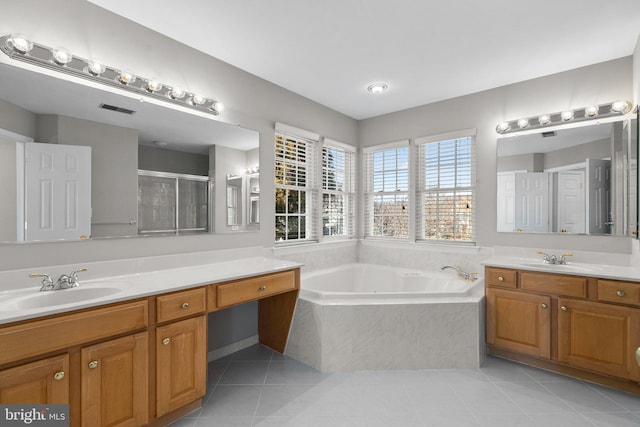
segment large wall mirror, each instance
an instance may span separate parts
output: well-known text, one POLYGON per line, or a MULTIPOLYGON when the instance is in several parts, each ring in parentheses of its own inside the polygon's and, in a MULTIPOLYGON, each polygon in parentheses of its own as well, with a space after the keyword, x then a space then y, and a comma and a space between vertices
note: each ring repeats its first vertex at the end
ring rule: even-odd
POLYGON ((83 84, 48 73, 35 72, 9 63, 0 63, 0 238, 0 242, 67 240, 63 234, 35 234, 35 228, 48 228, 57 208, 42 208, 64 199, 62 221, 73 226, 83 222, 78 211, 64 209, 79 201, 65 193, 89 179, 79 178, 75 184, 67 178, 60 190, 44 183, 48 176, 31 185, 32 170, 40 168, 47 161, 39 159, 34 166, 24 162, 32 148, 67 147, 89 147, 90 160, 66 155, 60 167, 88 163, 90 176, 87 230, 73 232, 68 240, 131 236, 175 235, 259 230, 259 132, 218 121, 203 114, 125 94, 107 87, 83 84), (232 222, 227 219, 228 177, 234 177, 235 215, 232 222), (31 204, 31 198, 42 205, 35 208, 31 204))
POLYGON ((497 232, 580 234, 624 236, 637 236, 638 211, 637 188, 637 148, 638 144, 637 119, 626 116, 612 121, 592 122, 577 126, 542 129, 538 132, 500 138, 497 142, 497 232))

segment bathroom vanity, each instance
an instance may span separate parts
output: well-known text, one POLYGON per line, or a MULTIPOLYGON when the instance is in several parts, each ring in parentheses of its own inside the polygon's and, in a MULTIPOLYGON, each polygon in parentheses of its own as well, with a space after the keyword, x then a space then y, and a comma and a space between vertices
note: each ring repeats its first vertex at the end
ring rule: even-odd
MULTIPOLYGON (((207 276, 206 267, 200 267, 190 279, 184 279, 185 268, 158 279, 158 272, 126 277, 133 285, 124 293, 119 294, 117 302, 108 301, 77 309, 68 309, 21 320, 0 323, 0 403, 70 403, 70 426, 118 426, 165 425, 201 406, 201 398, 206 394, 207 364, 207 313, 251 301, 258 301, 258 330, 261 343, 279 352, 284 351, 299 288, 299 265, 292 263, 262 263, 251 259, 240 274, 241 262, 221 263, 210 269, 210 283, 201 282, 207 276), (172 276, 184 282, 173 289, 169 283, 172 276)), ((10 312, 0 310, 0 317, 11 318, 10 312)))
POLYGON ((512 263, 496 261, 486 263, 485 272, 486 302, 486 338, 488 353, 618 388, 640 395, 640 282, 612 276, 608 273, 595 270, 586 274, 579 268, 568 265, 546 266, 542 264, 532 269, 512 263))

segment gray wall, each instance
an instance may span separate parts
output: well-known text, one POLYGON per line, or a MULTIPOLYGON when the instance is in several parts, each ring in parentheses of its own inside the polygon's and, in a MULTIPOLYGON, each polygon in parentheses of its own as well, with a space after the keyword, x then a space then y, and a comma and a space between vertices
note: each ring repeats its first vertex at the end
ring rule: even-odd
POLYGON ((36 115, 13 104, 0 98, 0 128, 35 139, 36 135, 37 117, 36 115))
POLYGON ((16 205, 17 201, 16 160, 16 141, 6 139, 0 134, 0 218, 4 218, 0 223, 0 242, 8 241, 11 242, 16 240, 17 236, 17 214, 16 205))
POLYGON ((633 84, 634 90, 633 95, 634 105, 640 104, 640 35, 639 37, 634 51, 633 58, 633 84))
MULTIPOLYGON (((477 243, 483 246, 499 245, 567 249, 576 249, 630 253, 632 245, 631 239, 615 237, 496 233, 496 124, 502 121, 534 116, 544 112, 553 112, 594 104, 601 104, 615 100, 632 98, 632 57, 619 59, 448 100, 365 120, 359 122, 359 139, 362 146, 366 146, 471 128, 477 128, 477 195, 475 206, 477 243)), ((359 212, 359 217, 362 224, 363 213, 359 212)))
POLYGON ((209 159, 207 155, 196 154, 141 145, 138 148, 138 169, 176 173, 207 176, 209 168, 209 159))

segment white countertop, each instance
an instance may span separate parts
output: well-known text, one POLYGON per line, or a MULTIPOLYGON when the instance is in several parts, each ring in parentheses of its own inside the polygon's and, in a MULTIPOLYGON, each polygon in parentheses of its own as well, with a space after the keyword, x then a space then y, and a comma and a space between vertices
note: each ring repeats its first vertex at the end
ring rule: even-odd
POLYGON ((603 278, 605 279, 635 281, 640 282, 640 266, 627 266, 587 263, 569 262, 565 265, 549 264, 545 264, 539 259, 503 256, 494 256, 483 261, 483 265, 488 266, 553 273, 603 278))
POLYGON ((227 261, 139 273, 108 277, 84 281, 79 279, 80 287, 68 290, 39 292, 40 284, 26 288, 4 290, 0 291, 0 324, 2 324, 75 310, 123 301, 216 283, 287 270, 302 267, 301 263, 258 256, 227 261), (101 297, 72 303, 30 308, 18 307, 17 302, 37 295, 38 299, 55 294, 55 298, 60 298, 64 292, 106 287, 115 289, 116 293, 101 297))

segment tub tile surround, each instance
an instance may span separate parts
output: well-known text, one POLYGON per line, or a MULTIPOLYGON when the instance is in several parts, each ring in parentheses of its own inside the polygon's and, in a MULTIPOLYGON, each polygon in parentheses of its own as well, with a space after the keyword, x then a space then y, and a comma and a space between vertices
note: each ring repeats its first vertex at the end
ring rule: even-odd
POLYGON ((296 262, 271 258, 269 250, 257 247, 250 248, 201 252, 90 263, 80 265, 51 266, 0 272, 0 301, 39 292, 41 280, 28 277, 30 273, 49 273, 54 281, 60 274, 67 274, 79 267, 86 267, 88 271, 79 274, 80 286, 89 287, 103 284, 107 286, 115 281, 125 283, 121 292, 101 298, 69 304, 18 310, 0 308, 0 323, 6 323, 110 303, 118 302, 151 295, 263 274, 292 269, 301 266, 296 262))

